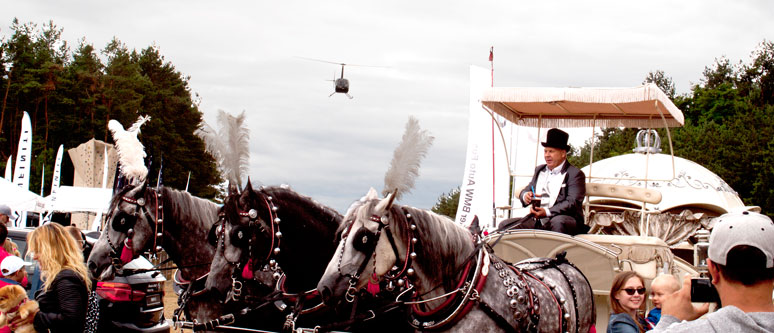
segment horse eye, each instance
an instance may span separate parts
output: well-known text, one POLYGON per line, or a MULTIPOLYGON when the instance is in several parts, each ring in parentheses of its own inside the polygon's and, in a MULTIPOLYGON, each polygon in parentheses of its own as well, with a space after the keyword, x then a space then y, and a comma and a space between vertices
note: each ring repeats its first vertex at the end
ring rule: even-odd
POLYGON ((376 235, 372 232, 365 228, 360 228, 354 235, 353 247, 357 250, 365 253, 373 250, 376 244, 376 235))

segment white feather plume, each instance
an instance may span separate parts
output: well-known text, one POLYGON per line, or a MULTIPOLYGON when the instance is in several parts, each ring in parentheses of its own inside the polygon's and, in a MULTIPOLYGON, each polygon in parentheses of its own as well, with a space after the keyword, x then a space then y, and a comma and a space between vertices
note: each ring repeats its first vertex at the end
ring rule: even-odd
POLYGON ((382 193, 384 196, 396 190, 397 192, 395 200, 399 200, 403 194, 408 193, 414 188, 416 178, 418 177, 420 165, 422 160, 427 153, 435 138, 426 130, 422 130, 417 119, 410 115, 400 144, 396 148, 389 168, 385 175, 384 182, 384 187, 382 193))
POLYGON ((146 122, 150 120, 150 116, 139 116, 137 121, 127 130, 116 120, 109 120, 108 127, 113 136, 119 160, 121 174, 125 176, 132 184, 136 184, 144 182, 147 176, 148 170, 145 164, 144 159, 146 155, 143 144, 138 140, 137 136, 140 131, 140 127, 146 122))
POLYGON ((244 111, 237 116, 233 116, 220 109, 217 119, 219 127, 218 131, 204 121, 198 130, 194 133, 198 136, 205 142, 206 149, 217 161, 220 172, 226 179, 242 188, 241 182, 244 177, 249 171, 249 130, 245 125, 245 120, 246 116, 244 111))

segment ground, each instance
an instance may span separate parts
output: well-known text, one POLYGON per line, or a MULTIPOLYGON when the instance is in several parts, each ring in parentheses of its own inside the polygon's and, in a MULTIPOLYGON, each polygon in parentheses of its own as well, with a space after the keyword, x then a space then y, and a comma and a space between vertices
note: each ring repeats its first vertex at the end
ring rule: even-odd
MULTIPOLYGON (((173 287, 173 280, 166 280, 164 287, 164 300, 163 298, 164 306, 164 317, 169 320, 171 326, 171 319, 173 318, 174 312, 178 307, 177 302, 177 296, 174 292, 173 287)), ((174 330, 173 328, 172 332, 192 332, 189 330, 174 330)))

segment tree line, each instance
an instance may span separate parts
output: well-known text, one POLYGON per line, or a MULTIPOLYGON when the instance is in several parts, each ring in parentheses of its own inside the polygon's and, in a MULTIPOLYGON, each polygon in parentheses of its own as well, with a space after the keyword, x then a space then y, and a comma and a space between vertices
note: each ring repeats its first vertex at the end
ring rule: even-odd
MULTIPOLYGON (((729 184, 739 195, 746 205, 761 207, 763 213, 774 217, 774 141, 774 42, 763 40, 751 53, 749 61, 733 62, 724 56, 717 58, 713 64, 705 67, 699 82, 693 85, 688 93, 676 95, 673 79, 660 70, 648 73, 643 83, 654 82, 669 96, 685 116, 685 126, 671 130, 675 155, 694 161, 715 173, 729 184)), ((594 161, 633 152, 637 129, 606 128, 594 139, 594 161)), ((439 213, 453 217, 456 213, 459 192, 458 188, 440 196, 433 210, 439 213)), ((567 160, 580 168, 588 164, 591 147, 589 139, 583 147, 574 147, 567 160)), ((662 138, 667 138, 666 134, 662 128, 659 133, 662 138)))
MULTIPOLYGON (((127 128, 141 115, 150 115, 153 119, 142 127, 140 138, 145 147, 150 167, 149 182, 155 185, 159 169, 163 165, 162 176, 163 184, 180 189, 185 187, 190 172, 189 192, 200 197, 213 198, 219 193, 213 184, 219 184, 221 179, 212 156, 205 152, 203 141, 193 134, 203 119, 197 96, 189 87, 190 77, 181 73, 161 54, 156 46, 149 46, 141 50, 131 49, 115 37, 100 51, 82 37, 73 49, 62 38, 63 30, 50 21, 40 26, 34 23, 21 23, 14 18, 8 35, 0 33, 0 94, 2 101, 0 108, 0 170, 4 169, 8 157, 16 152, 23 112, 29 112, 33 134, 30 189, 40 189, 41 169, 45 166, 46 174, 44 182, 48 193, 56 152, 60 143, 67 149, 75 147, 93 138, 112 143, 112 138, 107 128, 108 121, 115 118, 127 128)), ((68 181, 63 170, 63 183, 68 181)))

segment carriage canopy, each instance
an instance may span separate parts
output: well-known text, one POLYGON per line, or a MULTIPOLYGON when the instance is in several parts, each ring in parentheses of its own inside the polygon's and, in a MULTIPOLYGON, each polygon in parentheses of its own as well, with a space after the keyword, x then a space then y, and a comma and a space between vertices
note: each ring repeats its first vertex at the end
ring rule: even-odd
POLYGON ((638 87, 628 88, 577 88, 497 87, 485 89, 480 97, 482 105, 517 125, 536 127, 632 127, 649 128, 678 127, 684 124, 683 114, 660 88, 654 84, 650 83, 638 87))

